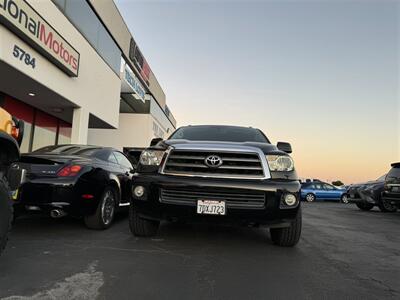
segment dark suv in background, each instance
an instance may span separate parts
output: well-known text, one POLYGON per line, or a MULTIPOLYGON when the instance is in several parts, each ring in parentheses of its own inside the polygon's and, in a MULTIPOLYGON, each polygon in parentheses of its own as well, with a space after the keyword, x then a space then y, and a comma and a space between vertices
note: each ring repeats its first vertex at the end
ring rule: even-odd
POLYGON ((396 163, 393 163, 391 169, 387 175, 385 180, 384 189, 382 195, 382 201, 386 203, 394 206, 400 209, 400 162, 396 163))
POLYGON ((300 186, 292 158, 287 154, 292 152, 290 144, 281 142, 276 146, 271 144, 268 138, 258 129, 232 126, 188 126, 177 129, 168 140, 163 141, 159 139, 152 142, 152 146, 142 152, 133 181, 133 200, 130 208, 130 227, 133 234, 139 236, 152 236, 156 234, 161 220, 227 223, 236 223, 255 226, 263 225, 269 227, 272 240, 276 244, 282 246, 294 246, 300 238, 302 222, 300 203, 300 186))

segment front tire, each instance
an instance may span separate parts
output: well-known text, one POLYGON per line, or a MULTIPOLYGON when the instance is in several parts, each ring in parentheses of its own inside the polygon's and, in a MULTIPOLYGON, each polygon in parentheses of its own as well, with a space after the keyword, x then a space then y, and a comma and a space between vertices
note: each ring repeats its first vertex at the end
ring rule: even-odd
POLYGON ((140 217, 134 208, 132 202, 129 209, 129 221, 130 229, 132 233, 134 236, 143 237, 151 237, 156 235, 159 227, 160 222, 158 221, 144 219, 140 217))
POLYGON ((271 228, 270 231, 271 239, 273 243, 279 246, 288 247, 292 247, 296 245, 300 239, 302 226, 302 215, 301 208, 299 208, 296 218, 291 224, 290 227, 284 228, 271 228))
POLYGON ((13 217, 13 212, 11 202, 10 195, 7 182, 2 176, 0 179, 0 256, 4 249, 8 240, 8 236, 11 229, 11 224, 13 217))
POLYGON ((381 211, 384 212, 395 212, 397 211, 397 207, 386 200, 382 199, 379 202, 378 206, 381 211))
POLYGON ((367 203, 356 203, 356 205, 360 210, 367 211, 371 210, 374 206, 373 204, 367 203))
POLYGON ((116 194, 115 190, 111 187, 106 187, 101 197, 101 199, 96 210, 95 214, 89 216, 85 216, 84 219, 86 226, 90 229, 101 230, 108 229, 112 224, 114 219, 116 207, 116 194))

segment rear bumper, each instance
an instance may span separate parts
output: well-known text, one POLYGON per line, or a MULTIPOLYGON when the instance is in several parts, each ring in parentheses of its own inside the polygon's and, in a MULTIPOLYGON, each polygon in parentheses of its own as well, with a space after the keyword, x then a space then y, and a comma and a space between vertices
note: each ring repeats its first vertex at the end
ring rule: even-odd
POLYGON ((300 185, 298 181, 268 180, 243 180, 207 178, 179 177, 157 174, 140 174, 134 178, 133 190, 137 186, 142 186, 146 189, 144 195, 140 198, 133 195, 133 205, 141 217, 158 220, 183 219, 196 222, 237 223, 254 223, 265 225, 281 227, 288 226, 295 218, 300 206, 300 185), (226 196, 226 215, 205 215, 197 214, 197 200, 223 200, 226 196), (294 194, 298 200, 293 207, 286 206, 282 200, 284 193, 294 194), (181 195, 179 201, 165 197, 163 191, 172 191, 181 195), (242 195, 249 195, 249 199, 257 199, 257 201, 246 200, 242 195), (259 202, 260 196, 264 198, 264 203, 259 202))
POLYGON ((90 199, 84 199, 80 196, 82 195, 81 185, 75 181, 66 179, 67 180, 57 182, 50 180, 33 180, 24 184, 19 188, 17 196, 14 203, 15 210, 18 212, 29 211, 39 211, 47 213, 54 209, 60 209, 71 215, 76 216, 90 215, 94 213, 98 204, 98 197, 90 199))

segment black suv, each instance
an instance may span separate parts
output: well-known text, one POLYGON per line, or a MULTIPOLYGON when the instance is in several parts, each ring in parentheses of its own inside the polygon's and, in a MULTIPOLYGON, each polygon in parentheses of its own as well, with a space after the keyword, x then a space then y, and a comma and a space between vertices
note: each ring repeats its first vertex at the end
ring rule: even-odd
POLYGON ((391 164, 392 168, 387 175, 385 181, 384 190, 382 194, 382 201, 394 206, 400 209, 400 162, 396 163, 391 164))
POLYGON ((188 126, 177 129, 168 140, 154 139, 150 147, 142 152, 133 183, 133 198, 130 208, 130 229, 135 236, 152 236, 156 234, 161 220, 177 221, 229 223, 257 226, 262 225, 270 227, 271 238, 274 243, 281 246, 294 246, 300 239, 302 220, 300 204, 300 186, 292 158, 287 154, 292 152, 290 144, 280 142, 275 147, 259 129, 233 126, 205 126, 188 126))

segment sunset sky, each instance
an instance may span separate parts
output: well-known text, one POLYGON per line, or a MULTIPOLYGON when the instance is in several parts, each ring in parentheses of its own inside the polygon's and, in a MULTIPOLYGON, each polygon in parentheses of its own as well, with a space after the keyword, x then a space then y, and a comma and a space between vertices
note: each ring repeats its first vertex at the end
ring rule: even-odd
POLYGON ((400 161, 399 47, 400 19, 400 5, 398 1, 328 1, 260 1, 256 2, 202 1, 141 1, 116 0, 117 4, 133 35, 167 95, 167 102, 180 126, 188 124, 228 124, 258 127, 274 142, 287 141, 292 144, 296 165, 300 178, 318 178, 324 180, 341 180, 348 184, 377 178, 385 173, 393 161, 400 161))

